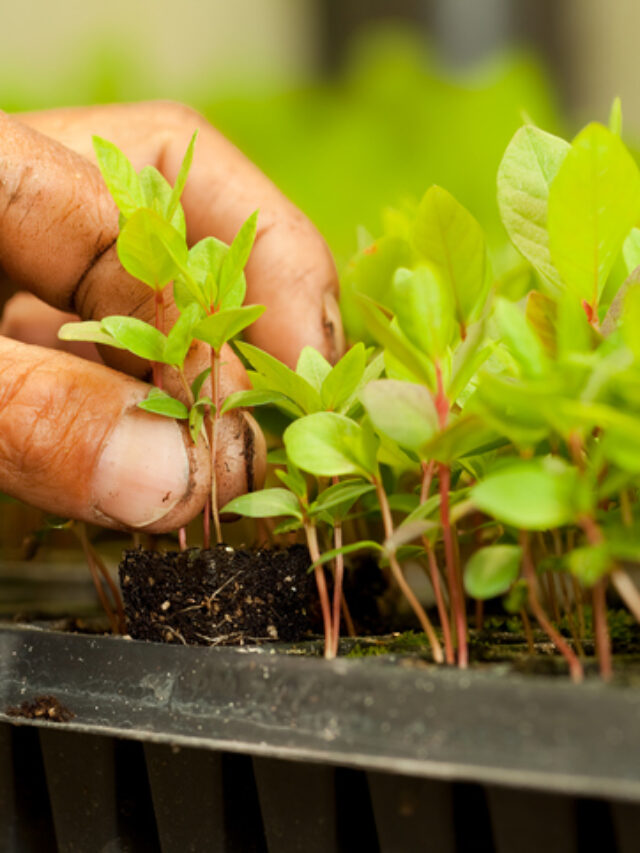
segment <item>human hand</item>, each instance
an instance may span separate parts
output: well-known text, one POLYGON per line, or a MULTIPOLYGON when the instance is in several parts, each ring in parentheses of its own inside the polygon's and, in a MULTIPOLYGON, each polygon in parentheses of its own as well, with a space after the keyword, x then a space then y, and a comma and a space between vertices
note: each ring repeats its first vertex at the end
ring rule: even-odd
MULTIPOLYGON (((0 286, 5 295, 17 294, 5 305, 0 338, 0 490, 54 513, 107 526, 162 532, 182 526, 199 513, 210 490, 211 473, 207 450, 193 445, 182 425, 140 410, 136 404, 147 396, 150 365, 122 351, 105 348, 101 354, 110 367, 41 345, 62 346, 55 334, 70 312, 84 319, 98 319, 111 314, 132 314, 150 322, 154 313, 152 292, 125 272, 117 258, 118 213, 96 166, 90 137, 95 133, 112 141, 128 155, 136 169, 151 163, 173 182, 192 131, 199 130, 194 160, 183 198, 190 244, 210 234, 228 242, 252 210, 260 208, 257 238, 247 269, 247 302, 264 304, 267 310, 248 332, 248 339, 293 367, 302 346, 310 344, 334 361, 344 346, 337 304, 337 277, 331 256, 316 230, 264 175, 197 113, 181 105, 163 102, 60 110, 11 116, 0 112, 0 286)), ((261 482, 265 466, 265 443, 253 418, 246 412, 229 412, 221 421, 216 467, 220 505, 261 482)), ((229 348, 223 356, 222 396, 249 386, 245 372, 229 348)), ((187 371, 195 377, 209 358, 204 345, 189 352, 187 371)), ((166 310, 169 324, 178 316, 172 301, 166 310)))

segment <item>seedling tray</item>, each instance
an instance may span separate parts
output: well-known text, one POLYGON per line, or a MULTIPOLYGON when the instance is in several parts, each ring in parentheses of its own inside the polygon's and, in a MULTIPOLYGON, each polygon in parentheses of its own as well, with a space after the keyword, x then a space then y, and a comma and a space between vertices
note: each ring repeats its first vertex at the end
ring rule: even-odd
POLYGON ((411 661, 306 659, 267 648, 195 648, 61 633, 29 627, 0 627, 0 822, 6 851, 109 851, 242 851, 329 853, 333 851, 442 851, 448 853, 472 851, 568 853, 581 850, 637 851, 640 823, 640 691, 590 681, 578 688, 560 679, 512 675, 499 668, 462 673, 411 661), (76 716, 62 724, 12 717, 5 710, 42 695, 53 695, 76 716))

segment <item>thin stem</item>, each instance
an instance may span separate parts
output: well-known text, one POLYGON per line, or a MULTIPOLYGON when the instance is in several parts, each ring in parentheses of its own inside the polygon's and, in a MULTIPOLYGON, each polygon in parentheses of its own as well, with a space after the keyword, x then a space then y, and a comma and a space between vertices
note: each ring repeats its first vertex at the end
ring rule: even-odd
POLYGON ((212 348, 211 355, 212 399, 214 407, 212 422, 211 441, 211 512, 213 520, 217 544, 222 543, 222 536, 218 505, 217 504, 217 485, 216 462, 219 415, 220 381, 220 354, 212 348))
MULTIPOLYGON (((155 290, 155 328, 164 334, 164 299, 163 290, 155 290)), ((162 364, 158 362, 153 362, 152 366, 153 380, 155 386, 160 389, 163 389, 162 368, 162 364)))
POLYGON ((584 657, 584 650, 581 643, 579 633, 572 613, 570 592, 567 585, 567 580, 564 573, 560 573, 558 578, 561 592, 563 605, 569 627, 577 653, 580 657, 584 657))
POLYGON ((433 589, 439 616, 442 628, 446 663, 452 665, 455 663, 455 652, 452 638, 450 620, 444 600, 440 580, 440 576, 434 549, 425 535, 422 540, 428 558, 429 576, 433 589))
MULTIPOLYGON (((394 577, 418 619, 430 643, 434 660, 437 664, 444 662, 442 648, 428 616, 406 580, 396 557, 395 553, 389 553, 389 563, 394 577)), ((388 540, 393 534, 393 522, 387 497, 381 482, 377 478, 373 481, 376 488, 379 503, 386 537, 388 540)))
POLYGON ((178 529, 178 534, 179 550, 183 551, 187 550, 188 545, 187 544, 187 534, 186 527, 183 526, 178 529))
POLYGON ((533 614, 543 630, 547 633, 551 641, 563 656, 567 662, 572 680, 576 683, 582 682, 584 675, 582 665, 574 652, 561 635, 550 622, 538 600, 537 591, 537 580, 535 568, 531 556, 529 542, 529 534, 525 531, 520 531, 520 542, 523 553, 523 571, 527 581, 529 602, 533 614))
POLYGON ((603 576, 592 588, 592 598, 594 625, 594 636, 597 656, 599 661, 601 678, 606 681, 610 680, 613 673, 612 669, 611 646, 610 637, 607 623, 606 602, 606 592, 607 578, 603 576))
POLYGON ((103 561, 90 542, 86 532, 86 526, 78 521, 73 528, 84 552, 99 598, 109 620, 113 634, 126 633, 126 623, 123 602, 118 588, 111 577, 103 561), (108 598, 100 580, 101 575, 112 596, 112 603, 108 598))
POLYGON ((204 505, 203 514, 203 549, 207 550, 210 549, 211 540, 210 523, 211 518, 210 501, 210 497, 207 497, 204 505))
POLYGON ((633 515, 631 503, 628 490, 627 489, 623 489, 620 494, 620 503, 621 517, 624 525, 628 527, 633 525, 633 515))
POLYGON ((345 622, 346 629, 349 637, 356 637, 356 632, 352 617, 344 594, 343 593, 341 600, 341 604, 342 616, 345 622))
POLYGON ((525 635, 527 642, 529 654, 533 656, 535 653, 535 647, 531 623, 525 609, 524 608, 520 610, 520 615, 523 625, 525 635))
POLYGON ((456 629, 458 652, 458 666, 463 669, 468 666, 468 655, 464 601, 460 594, 460 589, 456 567, 455 550, 450 519, 449 494, 450 482, 450 468, 442 462, 439 466, 440 513, 445 552, 445 558, 453 621, 456 629))
MULTIPOLYGON (((319 565, 315 567, 314 572, 321 608, 323 619, 325 641, 324 654, 325 659, 333 659, 335 655, 332 639, 333 635, 331 615, 331 610, 323 565, 319 565)), ((308 520, 304 523, 304 527, 308 549, 313 563, 320 559, 320 554, 317 536, 317 530, 314 524, 308 520)))
MULTIPOLYGON (((343 597, 344 555, 339 553, 335 558, 333 601, 333 631, 332 640, 333 656, 337 655, 340 632, 340 622, 341 604, 343 597)), ((343 541, 341 522, 336 522, 334 526, 334 547, 337 549, 342 547, 343 541)))

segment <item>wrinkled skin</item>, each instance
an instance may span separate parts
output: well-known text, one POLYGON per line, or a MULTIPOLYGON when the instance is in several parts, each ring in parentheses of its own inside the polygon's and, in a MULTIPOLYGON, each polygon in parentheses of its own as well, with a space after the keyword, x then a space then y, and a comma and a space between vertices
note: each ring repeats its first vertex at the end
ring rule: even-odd
MULTIPOLYGON (((154 311, 152 291, 126 274, 117 258, 118 213, 95 164, 91 138, 94 133, 115 142, 138 168, 152 163, 173 183, 192 132, 199 129, 193 164, 183 198, 190 245, 208 234, 230 242, 243 221, 256 207, 260 210, 256 242, 247 269, 247 302, 264 304, 267 309, 246 337, 293 367, 303 345, 313 345, 334 362, 343 349, 335 267, 326 246, 310 222, 236 149, 197 113, 179 104, 161 102, 59 110, 11 116, 0 112, 0 291, 4 304, 0 342, 0 490, 57 514, 111 526, 162 532, 181 526, 199 514, 210 488, 210 463, 203 443, 194 448, 184 428, 135 408, 146 395, 151 365, 118 350, 58 342, 56 329, 72 315, 95 320, 110 314, 130 314, 152 322, 154 311)), ((260 484, 265 468, 265 443, 251 415, 236 411, 222 418, 216 465, 220 504, 260 484)), ((223 353, 222 394, 248 387, 247 376, 229 348, 223 353)), ((188 354, 187 375, 194 376, 208 364, 207 348, 197 343, 188 354)), ((168 324, 178 315, 172 302, 167 309, 168 324)), ((179 394, 168 371, 165 388, 179 394)))

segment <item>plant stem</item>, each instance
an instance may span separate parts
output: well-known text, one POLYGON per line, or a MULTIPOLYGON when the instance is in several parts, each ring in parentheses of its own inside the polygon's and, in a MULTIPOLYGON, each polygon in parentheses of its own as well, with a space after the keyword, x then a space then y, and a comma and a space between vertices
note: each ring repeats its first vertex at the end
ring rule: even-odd
POLYGON ((220 356, 218 352, 212 348, 211 355, 212 399, 214 408, 212 420, 211 441, 211 513, 213 520, 217 544, 222 543, 222 534, 217 499, 217 480, 216 467, 217 439, 219 418, 220 378, 220 356))
POLYGON ((210 521, 211 517, 210 504, 210 497, 207 497, 204 505, 203 514, 203 549, 208 550, 210 547, 211 538, 210 533, 210 521))
POLYGON ((461 597, 456 566, 454 542, 450 520, 449 494, 450 482, 450 468, 442 462, 439 467, 440 513, 445 552, 445 557, 452 613, 452 620, 455 624, 458 653, 458 666, 463 669, 468 666, 468 655, 464 601, 461 597))
MULTIPOLYGON (((337 656, 340 631, 340 624, 341 604, 343 597, 344 555, 339 553, 335 558, 334 567, 333 612, 332 621, 333 630, 332 641, 333 656, 337 656)), ((343 543, 342 526, 340 522, 336 521, 334 525, 334 547, 337 549, 341 548, 343 543)), ((334 478, 334 482, 337 482, 338 478, 334 478)))
POLYGON ((561 635, 550 622, 538 600, 537 591, 537 580, 535 568, 530 554, 529 537, 527 531, 520 531, 520 542, 523 554, 523 571, 527 581, 529 602, 533 614, 543 630, 547 633, 551 641, 563 656, 567 662, 572 680, 576 683, 582 682, 584 676, 583 667, 574 652, 561 635))
POLYGON ((567 580, 563 573, 560 573, 558 580, 559 580, 560 587, 564 609, 571 634, 577 653, 580 657, 584 657, 584 650, 580 640, 580 636, 573 617, 571 606, 571 596, 567 584, 567 580))
POLYGON ((356 637, 356 632, 352 617, 346 600, 343 593, 341 600, 341 606, 342 614, 349 637, 356 637))
POLYGON ((451 632, 450 620, 444 600, 440 580, 440 576, 434 549, 425 535, 422 539, 428 558, 429 575, 434 593, 439 616, 442 628, 446 663, 452 665, 455 663, 455 652, 451 632))
MULTIPOLYGON (((333 659, 335 655, 333 643, 333 635, 330 603, 323 566, 319 565, 314 568, 315 579, 321 606, 323 620, 325 641, 324 654, 325 659, 333 659)), ((314 524, 308 520, 304 522, 304 527, 308 549, 313 563, 320 559, 320 553, 317 536, 317 530, 314 524)))
POLYGON ((633 581, 626 572, 620 569, 615 569, 611 575, 611 579, 615 588, 627 607, 640 624, 640 593, 633 581))
POLYGON ((535 655, 535 647, 532 629, 530 621, 525 609, 524 608, 520 611, 520 615, 523 625, 523 627, 528 647, 528 651, 530 655, 535 655))
POLYGON ((603 577, 593 586, 592 595, 595 646, 600 668, 600 673, 603 680, 610 681, 612 674, 611 645, 607 622, 606 603, 606 592, 607 578, 603 577))
POLYGON ((124 634, 126 630, 126 622, 123 603, 119 590, 111 577, 107 568, 88 538, 85 524, 78 522, 72 527, 79 540, 89 567, 95 587, 114 634, 124 634), (109 600, 101 583, 100 574, 104 580, 111 594, 113 605, 109 600))
MULTIPOLYGON (((155 290, 155 328, 164 334, 164 301, 163 290, 155 290)), ((158 362, 153 362, 152 366, 153 380, 154 385, 159 389, 163 389, 162 370, 162 364, 158 362)))
MULTIPOLYGON (((442 648, 429 618, 405 578, 401 568, 394 553, 389 553, 389 560, 390 566, 395 579, 418 619, 430 643, 434 660, 438 663, 444 663, 442 648)), ((385 534, 388 540, 393 534, 393 522, 387 497, 380 479, 373 479, 379 501, 385 534)))
POLYGON ((187 544, 187 536, 186 527, 183 526, 178 529, 179 550, 183 551, 187 550, 188 545, 187 544))

